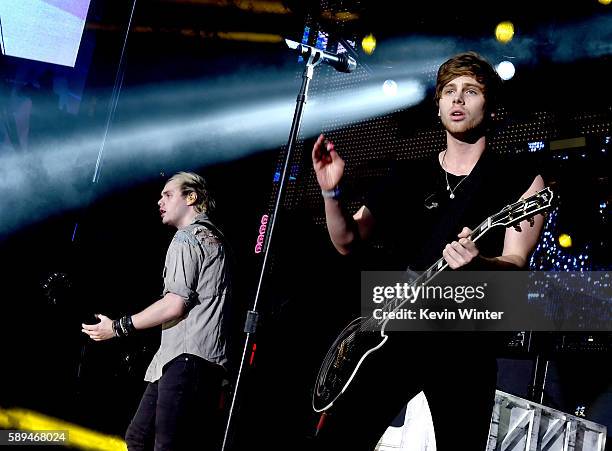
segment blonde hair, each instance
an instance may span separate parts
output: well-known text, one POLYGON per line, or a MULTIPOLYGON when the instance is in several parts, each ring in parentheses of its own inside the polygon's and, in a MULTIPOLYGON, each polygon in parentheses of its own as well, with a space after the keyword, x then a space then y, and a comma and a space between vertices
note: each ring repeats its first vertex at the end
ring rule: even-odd
POLYGON ((185 197, 192 193, 196 194, 196 200, 194 207, 197 213, 211 213, 215 207, 215 202, 208 189, 206 180, 201 176, 192 172, 183 172, 181 171, 172 176, 167 182, 174 181, 179 182, 179 187, 182 195, 185 197))

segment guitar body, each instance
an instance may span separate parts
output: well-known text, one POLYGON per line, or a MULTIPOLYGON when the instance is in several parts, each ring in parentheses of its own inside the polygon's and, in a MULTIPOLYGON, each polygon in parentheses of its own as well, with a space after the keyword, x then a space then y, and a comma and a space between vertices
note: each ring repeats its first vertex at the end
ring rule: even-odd
POLYGON ((351 382, 364 360, 373 352, 381 348, 388 338, 383 331, 362 330, 365 318, 359 317, 352 321, 337 337, 325 356, 318 374, 313 393, 313 409, 317 412, 322 412, 330 408, 336 400, 345 390, 351 382))

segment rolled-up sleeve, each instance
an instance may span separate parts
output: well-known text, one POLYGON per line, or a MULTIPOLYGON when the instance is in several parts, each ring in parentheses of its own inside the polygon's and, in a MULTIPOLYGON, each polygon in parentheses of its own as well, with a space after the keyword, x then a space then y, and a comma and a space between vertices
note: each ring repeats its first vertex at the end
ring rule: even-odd
POLYGON ((173 239, 168 249, 166 257, 164 273, 164 288, 163 295, 170 293, 176 294, 184 299, 186 308, 191 308, 197 300, 198 296, 197 290, 200 261, 200 257, 197 242, 190 240, 186 234, 178 232, 173 239))

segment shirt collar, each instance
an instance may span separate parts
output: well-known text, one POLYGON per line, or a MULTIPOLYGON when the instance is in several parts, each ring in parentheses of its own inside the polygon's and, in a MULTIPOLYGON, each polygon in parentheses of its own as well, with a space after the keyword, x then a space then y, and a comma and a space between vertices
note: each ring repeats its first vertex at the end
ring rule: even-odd
POLYGON ((202 221, 207 221, 209 222, 210 220, 205 212, 201 212, 203 213, 199 213, 194 219, 191 224, 193 224, 202 221))

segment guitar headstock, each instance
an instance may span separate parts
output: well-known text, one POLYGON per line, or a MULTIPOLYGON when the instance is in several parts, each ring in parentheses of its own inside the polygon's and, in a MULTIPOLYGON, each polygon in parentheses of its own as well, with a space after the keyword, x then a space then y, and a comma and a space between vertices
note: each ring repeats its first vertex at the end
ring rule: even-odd
POLYGON ((554 195, 549 186, 528 197, 508 205, 499 212, 491 217, 491 226, 498 225, 503 225, 507 227, 517 226, 521 221, 531 218, 537 214, 546 211, 551 207, 554 195))

